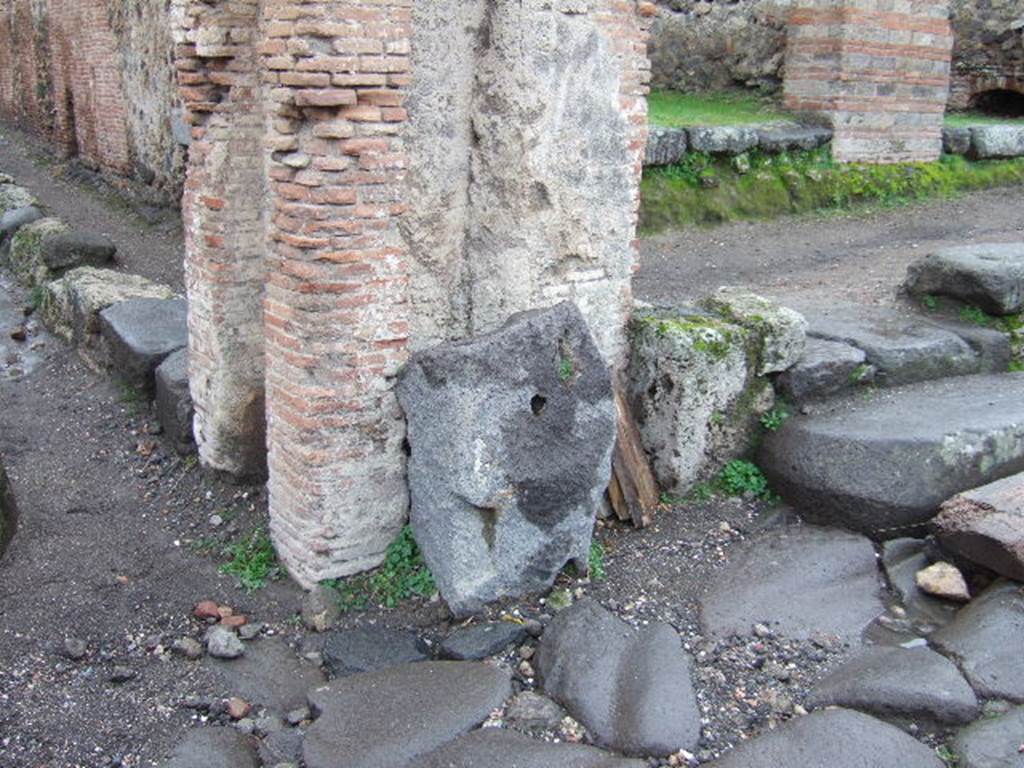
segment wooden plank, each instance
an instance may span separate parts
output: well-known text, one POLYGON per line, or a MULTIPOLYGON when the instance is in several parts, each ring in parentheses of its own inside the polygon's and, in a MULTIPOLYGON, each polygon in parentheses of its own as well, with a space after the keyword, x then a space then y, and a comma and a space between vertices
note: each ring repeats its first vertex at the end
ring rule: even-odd
POLYGON ((629 519, 638 527, 644 527, 649 524, 660 499, 659 489, 642 444, 640 433, 621 389, 616 386, 615 397, 618 419, 618 433, 613 458, 613 480, 609 490, 609 496, 617 516, 621 519, 629 519))

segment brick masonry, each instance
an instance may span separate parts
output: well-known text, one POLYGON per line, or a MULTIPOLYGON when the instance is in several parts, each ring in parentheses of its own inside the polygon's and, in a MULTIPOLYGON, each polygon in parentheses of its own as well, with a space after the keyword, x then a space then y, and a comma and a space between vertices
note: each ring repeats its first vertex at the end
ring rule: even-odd
POLYGON ((941 151, 941 131, 949 87, 952 33, 948 17, 948 0, 801 0, 791 14, 786 63, 785 102, 788 109, 826 115, 834 128, 833 154, 841 162, 904 162, 936 160, 941 151))

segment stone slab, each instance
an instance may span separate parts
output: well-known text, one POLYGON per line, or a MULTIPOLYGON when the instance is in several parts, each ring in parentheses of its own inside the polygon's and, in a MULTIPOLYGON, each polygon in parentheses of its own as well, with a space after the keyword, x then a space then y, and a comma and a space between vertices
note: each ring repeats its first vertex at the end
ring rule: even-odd
POLYGON ((837 708, 813 713, 795 719, 761 736, 742 743, 722 758, 708 764, 708 768, 840 768, 944 768, 944 764, 932 750, 897 728, 873 717, 850 710, 837 708))
POLYGON ((790 402, 801 404, 813 399, 826 397, 860 384, 869 383, 874 377, 874 367, 867 364, 865 352, 848 344, 809 337, 802 357, 791 367, 774 379, 777 391, 790 402))
POLYGON ((960 494, 945 503, 933 523, 937 537, 943 548, 997 573, 1018 581, 1024 581, 1024 472, 960 494))
POLYGON ((373 672, 409 663, 425 661, 429 658, 428 648, 418 634, 412 631, 394 629, 373 625, 368 625, 349 629, 332 631, 327 635, 323 650, 324 664, 333 676, 340 677, 367 672, 373 672))
POLYGON ((301 658, 280 638, 268 638, 245 643, 245 654, 237 659, 226 660, 204 657, 202 664, 210 670, 216 693, 226 697, 237 696, 256 706, 266 708, 279 716, 305 705, 309 689, 324 683, 325 678, 319 667, 301 658))
POLYGON ((1024 373, 1009 373, 944 379, 842 399, 820 413, 789 418, 778 431, 767 435, 759 454, 759 463, 772 485, 806 520, 850 528, 884 540, 918 532, 937 512, 940 505, 955 494, 1024 470, 1024 373))
POLYGON ((688 129, 691 150, 712 154, 733 156, 739 155, 757 146, 759 138, 757 129, 750 126, 702 126, 688 129))
POLYGON ((659 127, 651 127, 645 151, 644 166, 661 166, 675 164, 687 153, 688 145, 687 132, 683 129, 659 127))
POLYGON ((112 261, 117 251, 116 245, 107 237, 93 233, 69 231, 46 238, 43 244, 42 260, 51 271, 58 272, 80 266, 94 266, 101 267, 112 261))
POLYGON ((960 611, 953 622, 929 637, 931 644, 946 655, 954 659, 978 695, 987 698, 1000 698, 1019 703, 1024 703, 1024 609, 1024 587, 1017 583, 1002 581, 994 584, 960 611))
POLYGON ((232 728, 222 727, 198 727, 188 731, 176 747, 169 760, 163 764, 163 768, 260 768, 255 739, 232 728))
POLYGON ((22 284, 30 287, 41 285, 52 279, 56 273, 47 266, 44 259, 45 243, 51 238, 62 235, 68 231, 67 225, 58 219, 50 217, 46 217, 21 226, 11 238, 8 257, 11 268, 22 284))
POLYGON ((1004 714, 994 718, 981 720, 960 731, 952 743, 953 751, 959 758, 958 768, 1024 768, 1024 707, 1017 707, 1004 714))
POLYGON ((589 730, 596 745, 634 756, 666 756, 681 749, 694 750, 700 737, 700 714, 690 678, 691 660, 682 648, 678 634, 669 625, 657 623, 635 630, 592 600, 584 599, 558 614, 547 627, 535 656, 535 667, 546 694, 560 703, 589 730))
POLYGON ((101 333, 108 346, 111 362, 119 377, 133 386, 150 393, 155 389, 154 370, 171 354, 188 346, 187 303, 182 299, 160 299, 138 298, 120 302, 100 311, 101 333))
POLYGON ((416 763, 416 768, 483 768, 487 766, 500 766, 504 768, 646 768, 646 761, 626 759, 592 747, 575 744, 554 744, 535 740, 512 731, 496 728, 485 728, 466 735, 426 756, 416 763))
POLYGON ((303 747, 306 768, 382 768, 394 766, 410 766, 426 755, 477 727, 512 694, 510 679, 506 672, 485 664, 469 662, 425 662, 347 677, 309 691, 309 703, 318 717, 308 730, 303 747))
POLYGON ((972 141, 971 132, 969 127, 951 127, 947 126, 942 129, 943 152, 947 154, 962 155, 966 155, 970 152, 972 141))
POLYGON ((729 565, 715 577, 707 593, 700 598, 700 618, 705 632, 711 637, 749 636, 753 626, 761 622, 787 638, 807 639, 820 635, 834 635, 853 647, 860 646, 863 631, 883 610, 874 549, 868 539, 848 532, 807 526, 796 526, 769 531, 747 541, 742 549, 735 552, 729 565))
POLYGON ((909 266, 905 286, 910 293, 917 296, 930 295, 948 296, 978 307, 991 314, 1000 315, 1014 314, 1024 308, 1024 242, 1012 243, 980 243, 941 249, 926 255, 909 266))
POLYGON ((1004 159, 1024 156, 1024 126, 993 125, 991 126, 971 126, 972 147, 971 152, 973 156, 979 159, 1004 159))
POLYGON ((179 453, 189 453, 195 450, 193 427, 194 409, 189 388, 188 359, 188 349, 182 349, 170 354, 155 370, 155 411, 166 438, 179 453))
POLYGON ((523 625, 505 621, 476 624, 454 630, 440 643, 439 654, 442 658, 458 660, 480 660, 496 655, 510 646, 522 643, 528 636, 527 630, 523 625))
POLYGON ((795 151, 811 151, 827 144, 832 138, 832 129, 822 126, 814 126, 783 123, 785 124, 771 124, 757 127, 758 146, 761 150, 773 154, 795 151))

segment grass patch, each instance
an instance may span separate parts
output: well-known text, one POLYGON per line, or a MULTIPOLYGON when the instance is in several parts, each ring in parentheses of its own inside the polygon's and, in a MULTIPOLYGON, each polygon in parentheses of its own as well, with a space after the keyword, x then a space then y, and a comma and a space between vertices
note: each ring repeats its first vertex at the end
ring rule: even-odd
POLYGON ((949 127, 968 127, 980 125, 1024 125, 1024 118, 1003 117, 990 115, 985 113, 968 111, 966 112, 955 112, 947 113, 945 117, 945 125, 949 127))
POLYGON ((762 426, 766 431, 775 432, 780 428, 790 416, 789 410, 783 406, 776 406, 763 415, 760 420, 762 426))
POLYGON ((1024 183, 1024 157, 1010 160, 970 161, 960 156, 945 156, 933 163, 883 165, 835 164, 828 146, 814 151, 770 155, 757 151, 748 152, 750 171, 739 171, 732 159, 714 157, 701 153, 690 153, 677 165, 646 169, 643 176, 640 227, 642 234, 740 220, 757 220, 798 213, 847 209, 867 203, 888 207, 931 198, 950 197, 964 191, 1024 183))
POLYGON ((750 461, 739 459, 730 462, 723 468, 717 479, 718 486, 724 493, 730 496, 741 496, 749 494, 761 498, 767 498, 770 493, 767 479, 758 467, 750 461))
POLYGON ((376 570, 344 579, 329 580, 322 583, 338 592, 340 606, 343 611, 364 610, 375 604, 394 609, 402 601, 415 597, 429 598, 436 592, 436 585, 433 577, 426 565, 414 538, 411 526, 406 525, 386 550, 384 563, 376 570))
POLYGON ((649 120, 652 124, 665 127, 681 127, 705 125, 727 125, 760 123, 787 118, 786 114, 770 99, 754 94, 744 92, 692 93, 683 93, 671 91, 653 91, 648 98, 649 120))
POLYGON ((235 576, 244 589, 251 591, 263 588, 269 580, 275 580, 280 577, 281 571, 274 548, 266 528, 259 527, 248 536, 225 548, 224 553, 231 559, 220 567, 220 573, 235 576))

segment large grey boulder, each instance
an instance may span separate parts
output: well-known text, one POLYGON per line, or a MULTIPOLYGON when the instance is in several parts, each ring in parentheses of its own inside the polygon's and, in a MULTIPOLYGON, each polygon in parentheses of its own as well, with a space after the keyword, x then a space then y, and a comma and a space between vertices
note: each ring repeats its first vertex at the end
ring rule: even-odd
POLYGON ((763 151, 774 154, 793 151, 811 151, 831 141, 833 133, 830 128, 822 126, 802 125, 791 123, 776 123, 757 126, 758 146, 763 151))
POLYGON ((905 536, 929 521, 951 495, 1024 470, 1024 373, 951 378, 837 400, 828 411, 788 419, 779 430, 766 436, 758 460, 774 489, 797 508, 807 520, 849 528, 883 539, 905 536))
POLYGON ((1024 582, 1024 472, 960 494, 943 504, 940 512, 933 522, 936 535, 943 548, 1007 577, 1024 582))
POLYGON ((910 293, 918 296, 932 294, 952 297, 964 302, 976 305, 988 313, 999 315, 1013 314, 1024 308, 1024 243, 981 243, 941 249, 916 261, 909 266, 905 286, 910 293))
POLYGON ((686 154, 688 147, 688 140, 686 130, 677 128, 651 127, 645 151, 644 166, 661 166, 675 164, 686 154))
POLYGON ((170 759, 163 764, 163 768, 261 768, 257 753, 257 742, 253 737, 247 736, 232 728, 210 727, 200 727, 190 730, 176 747, 170 759))
POLYGON ((875 369, 867 363, 864 351, 845 343, 812 338, 806 341, 805 351, 792 367, 779 374, 775 381, 776 390, 793 404, 800 404, 813 399, 827 397, 854 386, 869 383, 873 380, 875 369))
POLYGON ((745 289, 734 287, 722 287, 715 293, 703 300, 702 305, 724 319, 748 330, 756 339, 757 360, 756 375, 763 375, 785 371, 800 359, 805 349, 807 322, 798 312, 745 289))
POLYGON ((958 768, 1024 768, 1024 752, 1021 748, 1024 744, 1024 707, 1017 707, 998 717, 980 720, 959 732, 953 742, 953 751, 959 758, 958 768))
POLYGON ((859 710, 883 717, 907 718, 949 724, 965 724, 975 719, 981 710, 974 692, 952 662, 927 647, 907 649, 896 647, 870 647, 862 650, 853 658, 818 683, 812 691, 809 701, 815 708, 838 706, 859 710))
POLYGON ((972 146, 972 155, 979 159, 992 159, 1011 158, 1024 156, 1024 127, 1011 125, 993 125, 989 126, 971 126, 972 146))
POLYGON ((683 650, 677 633, 668 624, 656 623, 635 630, 592 600, 584 599, 558 614, 546 629, 536 654, 536 669, 546 694, 560 703, 591 732, 595 744, 629 755, 665 756, 681 749, 694 750, 700 736, 700 715, 690 677, 690 658, 683 650))
POLYGON ((309 691, 309 704, 319 716, 308 730, 302 749, 306 768, 386 768, 411 766, 426 755, 478 726, 511 694, 510 678, 506 672, 488 665, 469 662, 425 662, 342 678, 309 691))
POLYGON ((509 730, 494 728, 484 728, 464 736, 417 761, 416 768, 482 768, 490 766, 505 768, 643 768, 647 765, 644 761, 625 759, 589 746, 574 744, 554 744, 536 740, 509 730))
POLYGON ((194 408, 189 386, 188 363, 188 349, 182 349, 170 354, 155 370, 155 411, 165 436, 179 453, 191 453, 195 448, 193 430, 194 408))
POLYGON ((1021 662, 1022 646, 1024 635, 1024 593, 1020 584, 1002 581, 994 584, 960 611, 954 621, 928 638, 933 646, 956 661, 961 670, 978 695, 987 698, 1000 698, 1024 704, 1024 666, 1021 662))
POLYGON ((750 126, 705 126, 688 129, 691 150, 718 155, 739 155, 757 146, 759 138, 757 128, 750 126))
POLYGON ((100 312, 101 333, 108 346, 111 363, 120 378, 141 390, 152 393, 155 388, 154 370, 170 355, 188 345, 187 304, 184 299, 160 299, 138 298, 117 303, 100 312))
POLYGON ((731 562, 714 580, 700 600, 700 617, 705 633, 714 638, 750 635, 754 624, 764 624, 783 636, 794 639, 809 639, 819 635, 832 635, 852 646, 860 645, 863 629, 885 610, 881 600, 874 548, 866 538, 843 531, 802 526, 795 526, 767 532, 749 540, 733 557, 731 562))
POLYGON ((862 713, 844 709, 829 709, 794 719, 774 730, 743 743, 720 759, 708 764, 709 768, 895 768, 944 768, 944 764, 931 749, 895 727, 862 713))
POLYGON ((501 597, 523 595, 548 588, 569 560, 586 570, 594 521, 609 481, 617 425, 610 373, 578 308, 565 302, 551 309, 527 312, 512 317, 500 330, 461 342, 442 345, 415 355, 401 374, 397 392, 408 421, 411 520, 416 540, 445 600, 456 616, 466 615, 501 597))

